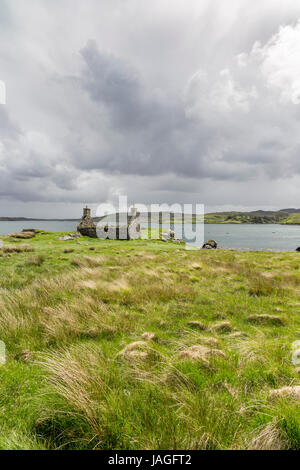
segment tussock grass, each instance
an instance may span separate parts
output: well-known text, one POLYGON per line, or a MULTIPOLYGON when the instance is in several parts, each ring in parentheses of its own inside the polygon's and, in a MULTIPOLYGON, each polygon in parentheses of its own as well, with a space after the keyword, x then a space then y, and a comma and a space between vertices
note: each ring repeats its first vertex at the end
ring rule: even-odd
POLYGON ((22 232, 9 234, 8 237, 18 239, 30 239, 35 237, 37 233, 29 231, 31 232, 22 232))
POLYGON ((249 445, 247 450, 285 450, 289 449, 290 445, 289 441, 284 438, 276 420, 275 422, 271 422, 263 426, 262 427, 253 438, 249 445))
POLYGON ((283 326, 285 325, 285 321, 281 318, 274 315, 263 314, 259 315, 250 315, 247 319, 249 322, 257 324, 264 324, 278 326, 283 326))
POLYGON ((300 435, 300 413, 297 401, 287 393, 280 396, 276 391, 300 385, 297 367, 292 364, 292 343, 299 339, 300 324, 299 285, 298 254, 214 252, 188 252, 180 245, 149 241, 126 242, 91 240, 79 244, 70 242, 70 250, 76 249, 76 258, 64 256, 57 234, 36 234, 29 247, 36 252, 30 257, 18 242, 3 245, 17 248, 19 256, 1 256, 0 337, 6 342, 7 364, 1 367, 0 402, 1 448, 100 449, 299 449, 300 435))
POLYGON ((74 252, 74 248, 65 248, 64 251, 64 253, 73 253, 74 252))
POLYGON ((40 255, 35 255, 37 256, 32 256, 27 258, 26 260, 26 264, 29 265, 37 266, 41 266, 45 260, 44 256, 40 255))
POLYGON ((81 267, 96 267, 101 265, 105 258, 101 256, 101 257, 94 258, 89 256, 85 256, 81 258, 74 258, 71 263, 72 265, 80 268, 81 267))
POLYGON ((35 248, 30 245, 4 245, 2 248, 2 252, 5 253, 16 253, 29 252, 33 252, 35 248))

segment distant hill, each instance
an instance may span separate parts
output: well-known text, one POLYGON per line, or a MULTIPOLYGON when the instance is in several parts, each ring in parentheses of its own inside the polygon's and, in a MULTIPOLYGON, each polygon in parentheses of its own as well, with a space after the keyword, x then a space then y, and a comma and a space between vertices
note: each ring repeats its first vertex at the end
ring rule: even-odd
MULTIPOLYGON (((271 224, 294 225, 300 225, 300 209, 289 208, 276 211, 266 211, 260 210, 248 212, 237 212, 239 211, 209 213, 205 214, 204 219, 206 224, 271 224)), ((69 221, 76 222, 81 218, 75 219, 42 219, 18 217, 0 217, 0 221, 55 221, 69 221)), ((181 215, 177 213, 171 214, 167 212, 163 212, 161 216, 161 223, 170 223, 170 218, 174 220, 174 223, 181 223, 182 221, 181 215)), ((185 223, 203 222, 201 216, 194 214, 185 216, 185 223)), ((94 217, 94 222, 96 223, 100 221, 109 223, 115 220, 115 214, 102 217, 94 217)), ((141 223, 147 223, 148 219, 148 214, 143 212, 140 216, 141 223)), ((159 213, 152 213, 152 220, 159 222, 159 213)), ((120 214, 120 218, 125 217, 125 213, 120 214)))
POLYGON ((285 212, 292 214, 290 213, 300 213, 300 209, 296 209, 291 208, 287 209, 283 209, 280 211, 285 212))
MULTIPOLYGON (((269 211, 260 210, 249 212, 224 212, 208 213, 203 217, 206 224, 281 224, 300 225, 300 209, 287 209, 289 210, 269 211)), ((182 223, 181 214, 171 214, 163 211, 161 218, 162 223, 169 223, 172 215, 174 219, 174 223, 182 223)), ((195 214, 185 216, 185 223, 198 222, 202 222, 201 216, 195 214)), ((94 218, 95 223, 96 222, 100 221, 109 223, 114 220, 115 215, 109 215, 102 218, 94 218)), ((140 216, 141 223, 146 223, 148 220, 148 214, 142 213, 140 216)), ((159 220, 159 213, 152 213, 152 220, 159 220)), ((120 218, 126 215, 124 214, 120 214, 120 218)))
POLYGON ((228 224, 273 224, 296 225, 300 225, 300 209, 286 209, 278 211, 263 211, 261 210, 249 212, 219 212, 215 213, 205 214, 205 223, 209 224, 213 223, 228 224))

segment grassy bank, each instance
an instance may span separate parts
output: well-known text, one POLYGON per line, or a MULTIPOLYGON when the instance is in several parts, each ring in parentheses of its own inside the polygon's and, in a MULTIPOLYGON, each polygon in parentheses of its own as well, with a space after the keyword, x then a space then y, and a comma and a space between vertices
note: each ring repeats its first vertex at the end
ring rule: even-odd
POLYGON ((186 251, 182 245, 150 241, 105 241, 80 238, 79 242, 56 242, 57 234, 38 234, 35 238, 24 241, 5 239, 5 249, 0 252, 1 311, 0 320, 0 339, 6 343, 7 363, 0 367, 0 449, 7 449, 247 449, 300 449, 300 408, 295 396, 271 393, 276 389, 300 383, 297 367, 292 364, 292 343, 300 338, 300 286, 299 253, 238 253, 231 251, 186 251))

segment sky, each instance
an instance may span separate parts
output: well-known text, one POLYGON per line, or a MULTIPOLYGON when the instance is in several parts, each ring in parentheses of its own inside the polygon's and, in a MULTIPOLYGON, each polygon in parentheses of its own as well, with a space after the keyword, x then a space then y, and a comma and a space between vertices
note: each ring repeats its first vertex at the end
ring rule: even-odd
POLYGON ((205 211, 276 209, 300 206, 300 1, 293 0, 150 0, 0 0, 0 79, 6 85, 6 104, 0 104, 0 216, 55 217, 78 217, 84 204, 89 204, 94 211, 100 203, 115 203, 120 195, 127 195, 129 203, 205 204, 205 211))

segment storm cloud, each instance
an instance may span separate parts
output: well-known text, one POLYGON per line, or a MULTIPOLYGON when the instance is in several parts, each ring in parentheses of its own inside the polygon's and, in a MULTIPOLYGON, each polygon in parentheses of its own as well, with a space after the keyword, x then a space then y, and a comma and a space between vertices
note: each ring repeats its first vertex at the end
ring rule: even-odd
POLYGON ((300 7, 293 1, 262 0, 255 8, 250 0, 210 1, 157 0, 150 3, 143 0, 108 1, 30 0, 25 4, 17 0, 0 2, 2 40, 0 47, 0 80, 6 81, 7 103, 0 106, 0 196, 2 203, 1 215, 6 215, 7 207, 13 215, 77 216, 79 205, 112 201, 120 194, 127 194, 130 200, 142 203, 179 202, 205 203, 209 209, 300 206, 297 190, 300 180, 300 135, 298 130, 300 115, 300 7))

